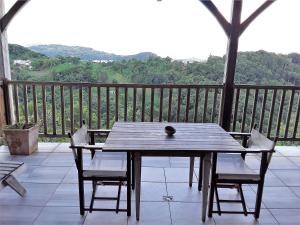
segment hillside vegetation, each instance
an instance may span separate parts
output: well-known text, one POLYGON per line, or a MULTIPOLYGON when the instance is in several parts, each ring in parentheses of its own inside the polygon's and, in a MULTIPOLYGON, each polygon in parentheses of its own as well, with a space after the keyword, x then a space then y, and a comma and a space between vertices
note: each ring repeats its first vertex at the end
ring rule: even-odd
MULTIPOLYGON (((141 83, 160 84, 165 83, 188 84, 218 84, 222 83, 224 66, 224 57, 210 56, 206 61, 185 63, 181 61, 172 60, 171 58, 151 57, 144 61, 133 59, 103 63, 99 63, 83 60, 83 58, 66 56, 53 57, 49 57, 18 45, 10 45, 10 56, 12 64, 12 75, 13 79, 24 80, 30 80, 75 82, 79 82, 83 81, 88 82, 113 83, 141 83), (32 62, 30 67, 14 64, 15 59, 29 60, 32 62)), ((300 85, 300 55, 295 53, 287 55, 271 53, 264 51, 259 51, 255 52, 240 52, 238 56, 235 80, 237 84, 300 85)))

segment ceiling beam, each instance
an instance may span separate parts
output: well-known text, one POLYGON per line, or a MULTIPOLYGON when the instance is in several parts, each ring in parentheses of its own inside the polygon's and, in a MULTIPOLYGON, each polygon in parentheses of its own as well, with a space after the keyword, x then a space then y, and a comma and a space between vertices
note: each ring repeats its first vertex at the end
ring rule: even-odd
POLYGON ((225 32, 227 36, 227 38, 230 34, 230 29, 231 25, 225 18, 218 9, 215 5, 211 0, 200 0, 200 1, 213 15, 217 20, 225 32))
POLYGON ((240 36, 244 31, 257 16, 258 16, 267 8, 273 3, 276 1, 274 0, 266 0, 263 4, 252 13, 241 25, 240 30, 240 36))
POLYGON ((6 29, 8 25, 11 21, 13 18, 27 2, 31 1, 29 0, 19 0, 15 2, 15 3, 8 11, 0 20, 0 28, 2 33, 5 29, 6 29))

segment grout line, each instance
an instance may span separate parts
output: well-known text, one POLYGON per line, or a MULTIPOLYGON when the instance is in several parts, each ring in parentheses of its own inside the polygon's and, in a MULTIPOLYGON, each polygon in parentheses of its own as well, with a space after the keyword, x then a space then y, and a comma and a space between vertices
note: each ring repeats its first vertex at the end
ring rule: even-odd
MULTIPOLYGON (((173 225, 172 215, 171 210, 171 205, 169 201, 167 202, 169 210, 169 215, 171 223, 171 225, 173 225)), ((167 184, 167 182, 165 168, 162 170, 164 171, 165 185, 166 191, 168 196, 169 194, 167 184)))

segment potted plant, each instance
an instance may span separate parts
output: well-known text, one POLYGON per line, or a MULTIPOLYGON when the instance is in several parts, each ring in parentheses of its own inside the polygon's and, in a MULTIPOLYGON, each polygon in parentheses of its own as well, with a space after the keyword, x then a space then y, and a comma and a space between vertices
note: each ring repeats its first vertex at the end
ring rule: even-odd
POLYGON ((5 139, 9 148, 10 152, 10 154, 15 155, 29 155, 33 152, 37 150, 38 146, 38 142, 39 126, 36 124, 24 124, 16 123, 18 124, 10 125, 6 126, 3 130, 5 137, 5 139))

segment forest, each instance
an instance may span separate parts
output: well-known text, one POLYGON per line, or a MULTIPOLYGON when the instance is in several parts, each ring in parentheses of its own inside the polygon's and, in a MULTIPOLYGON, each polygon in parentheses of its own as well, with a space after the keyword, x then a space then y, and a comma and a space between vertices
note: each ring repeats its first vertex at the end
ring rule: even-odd
MULTIPOLYGON (((17 85, 18 90, 19 112, 20 121, 24 121, 26 116, 41 123, 41 132, 54 134, 59 133, 64 133, 79 126, 80 117, 87 120, 92 127, 109 127, 117 120, 156 121, 217 122, 221 91, 220 86, 213 86, 216 88, 205 88, 205 85, 222 85, 225 57, 209 56, 207 60, 199 62, 185 62, 151 55, 149 58, 143 60, 131 59, 105 62, 100 63, 69 56, 61 56, 49 57, 18 45, 10 45, 10 55, 13 80, 42 81, 69 82, 89 82, 90 86, 73 87, 72 90, 66 87, 63 91, 59 86, 46 86, 43 91, 42 86, 36 86, 34 90, 32 86, 17 85), (120 84, 185 85, 204 85, 199 88, 167 88, 162 94, 160 89, 142 88, 126 88, 122 86, 115 86, 120 84), (34 107, 33 95, 37 95, 37 106, 34 107), (102 84, 111 84, 111 88, 100 88, 102 84), (35 107, 39 110, 36 116, 34 112, 35 107), (45 121, 47 125, 45 130, 45 121)), ((241 89, 235 95, 235 100, 232 129, 246 131, 256 122, 266 134, 273 135, 279 131, 283 135, 291 136, 297 129, 298 91, 293 91, 254 89, 241 89)), ((297 86, 300 82, 300 55, 296 53, 285 55, 263 51, 255 52, 240 52, 238 56, 235 80, 236 84, 263 85, 282 85, 297 86)))

